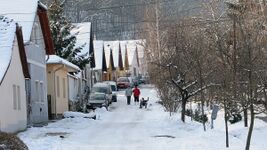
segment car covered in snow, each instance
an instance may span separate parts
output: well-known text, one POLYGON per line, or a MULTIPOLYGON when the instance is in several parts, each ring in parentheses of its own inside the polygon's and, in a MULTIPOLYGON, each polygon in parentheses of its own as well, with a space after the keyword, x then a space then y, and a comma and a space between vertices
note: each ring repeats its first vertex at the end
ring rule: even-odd
POLYGON ((117 86, 116 82, 112 81, 104 81, 104 83, 106 83, 110 85, 112 90, 112 100, 113 102, 117 102, 117 86))
POLYGON ((106 94, 106 98, 108 99, 110 105, 112 102, 112 90, 110 85, 106 83, 97 83, 93 85, 92 90, 91 92, 93 93, 97 92, 98 93, 104 93, 106 94))
POLYGON ((87 108, 90 109, 90 108, 92 109, 104 107, 108 110, 109 102, 107 98, 105 93, 101 93, 95 92, 93 94, 92 92, 89 96, 88 102, 87 104, 87 108))

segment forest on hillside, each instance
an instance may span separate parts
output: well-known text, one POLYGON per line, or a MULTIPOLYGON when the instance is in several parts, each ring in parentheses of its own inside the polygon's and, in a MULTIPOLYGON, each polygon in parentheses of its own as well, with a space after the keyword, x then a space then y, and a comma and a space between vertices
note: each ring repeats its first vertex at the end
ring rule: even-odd
MULTIPOLYGON (((201 4, 204 0, 154 0, 116 0, 64 0, 64 6, 65 14, 73 23, 88 22, 93 22, 93 30, 96 38, 100 40, 121 40, 138 39, 143 38, 144 34, 144 27, 150 22, 155 21, 155 15, 151 15, 149 19, 145 18, 147 12, 158 4, 159 6, 161 18, 165 18, 160 22, 176 22, 179 17, 198 14, 200 9, 199 8, 201 4)), ((54 0, 42 0, 43 3, 49 6, 49 4, 54 0)))

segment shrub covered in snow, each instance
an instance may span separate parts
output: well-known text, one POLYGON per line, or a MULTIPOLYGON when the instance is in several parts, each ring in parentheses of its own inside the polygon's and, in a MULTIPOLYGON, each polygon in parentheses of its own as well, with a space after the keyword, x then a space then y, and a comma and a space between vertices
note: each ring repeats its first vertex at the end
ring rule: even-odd
POLYGON ((208 118, 206 114, 202 115, 200 111, 196 110, 195 110, 193 114, 193 111, 190 109, 186 109, 186 112, 185 112, 187 116, 189 116, 193 118, 194 120, 202 123, 202 122, 206 123, 208 120, 208 118))
POLYGON ((233 115, 229 118, 229 122, 232 124, 236 123, 242 120, 242 118, 241 114, 231 114, 233 115))

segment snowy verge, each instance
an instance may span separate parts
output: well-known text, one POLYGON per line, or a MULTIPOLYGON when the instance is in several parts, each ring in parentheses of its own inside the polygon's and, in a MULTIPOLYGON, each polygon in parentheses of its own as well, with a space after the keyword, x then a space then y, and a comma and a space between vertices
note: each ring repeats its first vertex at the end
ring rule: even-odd
POLYGON ((88 113, 74 112, 68 111, 63 113, 64 118, 93 118, 94 119, 96 115, 95 113, 88 113))

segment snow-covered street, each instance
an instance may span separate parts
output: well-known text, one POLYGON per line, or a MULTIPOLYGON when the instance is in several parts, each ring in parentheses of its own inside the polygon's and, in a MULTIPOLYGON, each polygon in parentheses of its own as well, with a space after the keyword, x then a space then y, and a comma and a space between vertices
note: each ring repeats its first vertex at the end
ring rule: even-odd
MULTIPOLYGON (((96 110, 97 119, 96 120, 85 118, 68 118, 52 123, 47 126, 39 128, 31 128, 26 131, 19 134, 19 137, 26 143, 30 150, 97 150, 135 150, 139 149, 154 150, 204 150, 225 149, 225 140, 223 120, 220 116, 215 122, 215 127, 214 131, 209 128, 207 132, 203 132, 203 128, 200 123, 192 122, 187 118, 186 123, 181 123, 179 114, 170 117, 168 113, 164 111, 160 104, 156 103, 158 100, 156 90, 152 87, 149 86, 141 88, 141 97, 150 97, 148 109, 139 109, 131 100, 131 105, 126 105, 126 99, 123 91, 118 91, 118 102, 112 104, 109 111, 102 109, 96 110)), ((230 150, 244 149, 246 139, 247 129, 243 127, 242 122, 230 126, 230 150)), ((264 135, 267 135, 267 124, 257 119, 252 142, 251 149, 256 150, 261 150, 267 146, 264 135)))

